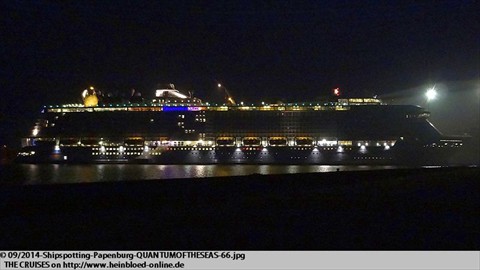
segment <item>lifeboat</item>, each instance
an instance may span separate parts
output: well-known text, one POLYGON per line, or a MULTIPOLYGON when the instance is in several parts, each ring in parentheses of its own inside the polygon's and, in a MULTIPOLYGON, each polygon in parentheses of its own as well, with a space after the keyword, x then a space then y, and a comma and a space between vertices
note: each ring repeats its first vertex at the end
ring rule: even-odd
POLYGON ((244 137, 242 141, 244 147, 245 146, 260 146, 261 144, 261 139, 258 137, 244 137))
POLYGON ((136 138, 128 138, 124 140, 124 144, 127 146, 143 146, 144 144, 144 139, 139 137, 134 137, 136 138))
POLYGON ((295 145, 298 146, 312 146, 314 143, 314 141, 312 137, 296 137, 295 140, 295 145))
POLYGON ((235 138, 233 137, 218 137, 216 140, 217 147, 218 146, 235 146, 235 138))
POLYGON ((79 144, 80 140, 75 138, 63 138, 61 139, 60 140, 60 145, 64 146, 68 146, 77 145, 79 144))
POLYGON ((285 137, 270 137, 268 140, 269 145, 272 146, 287 146, 287 138, 285 137))
POLYGON ((93 138, 83 138, 85 139, 81 139, 81 144, 86 145, 99 145, 99 139, 93 138))

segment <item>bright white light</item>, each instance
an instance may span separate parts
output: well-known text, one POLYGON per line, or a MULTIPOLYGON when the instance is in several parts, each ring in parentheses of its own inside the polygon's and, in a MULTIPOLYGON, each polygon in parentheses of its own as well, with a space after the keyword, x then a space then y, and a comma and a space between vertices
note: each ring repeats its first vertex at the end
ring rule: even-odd
POLYGON ((181 93, 177 90, 169 89, 157 89, 155 93, 155 96, 158 97, 166 96, 168 95, 176 97, 181 99, 185 99, 189 98, 185 95, 181 93))
POLYGON ((388 146, 387 144, 385 147, 385 150, 389 150, 390 148, 389 144, 388 146))
POLYGON ((100 148, 100 150, 103 154, 106 150, 105 145, 104 147, 103 144, 100 148))
POLYGON ((219 88, 223 86, 219 83, 218 84, 217 86, 219 87, 219 88))
POLYGON ((59 145, 55 145, 55 146, 54 150, 58 152, 59 150, 60 152, 60 146, 59 145))
POLYGON ((147 152, 149 151, 149 146, 144 146, 144 151, 147 152))
POLYGON ((339 146, 337 150, 337 152, 343 152, 344 150, 342 146, 339 146))
POLYGON ((360 148, 361 150, 365 150, 366 148, 365 144, 364 146, 363 144, 360 148))
POLYGON ((118 150, 120 153, 123 153, 125 149, 123 146, 120 146, 118 150))
POLYGON ((32 132, 33 137, 34 136, 37 136, 39 132, 39 129, 35 127, 32 132))
POLYGON ((436 92, 435 88, 433 88, 429 89, 426 93, 426 96, 428 101, 435 99, 437 95, 437 90, 436 92))

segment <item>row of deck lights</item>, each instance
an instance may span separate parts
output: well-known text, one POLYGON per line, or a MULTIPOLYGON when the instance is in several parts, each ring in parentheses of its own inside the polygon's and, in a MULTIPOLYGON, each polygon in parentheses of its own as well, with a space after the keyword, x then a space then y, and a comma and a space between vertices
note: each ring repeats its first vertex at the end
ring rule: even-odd
MULTIPOLYGON (((126 150, 124 146, 119 146, 118 149, 118 154, 135 155, 139 155, 142 153, 140 152, 127 152, 125 153, 126 150)), ((111 152, 107 152, 107 150, 114 150, 114 148, 106 148, 105 146, 101 146, 99 149, 102 155, 109 154, 114 154, 111 152)), ((345 151, 343 146, 338 146, 337 148, 337 152, 341 153, 345 151)), ((147 146, 146 145, 143 149, 143 153, 148 153, 151 149, 147 146)), ((57 144, 54 149, 56 154, 60 153, 60 148, 57 144)), ((366 146, 361 144, 360 149, 361 153, 366 151, 366 146)), ((197 150, 209 150, 211 151, 215 149, 213 148, 194 148, 197 150)), ((268 148, 266 147, 262 147, 261 152, 268 152, 268 148)), ((319 152, 320 151, 315 145, 315 148, 311 151, 315 152, 319 152)), ((238 146, 235 151, 238 152, 242 152, 242 149, 238 146)), ((385 145, 385 150, 389 150, 390 146, 389 145, 385 145)), ((189 150, 186 147, 185 150, 189 150)), ((157 153, 152 153, 155 154, 159 154, 157 153)), ((306 148, 303 150, 307 150, 306 148)), ((93 153, 96 155, 98 154, 93 153)), ((252 149, 254 148, 249 148, 252 149)))
MULTIPOLYGON (((367 146, 369 146, 369 143, 363 143, 365 144, 359 143, 356 145, 361 148, 359 149, 366 149, 367 146)), ((391 145, 392 146, 394 146, 395 143, 391 143, 390 145, 388 143, 384 143, 383 145, 385 149, 385 150, 389 150, 391 145)), ((380 143, 376 143, 376 146, 379 147, 382 145, 380 143)))
MULTIPOLYGON (((125 153, 126 150, 124 146, 119 146, 118 149, 118 153, 125 153)), ((200 150, 214 150, 215 146, 211 146, 214 148, 201 148, 193 147, 193 149, 200 150)), ((337 152, 344 152, 344 147, 342 146, 338 146, 337 148, 337 152)), ((103 153, 107 152, 107 149, 103 146, 100 147, 100 152, 103 153)), ((366 145, 361 145, 360 147, 360 151, 366 151, 366 145)), ((143 152, 149 152, 150 148, 146 145, 143 150, 143 152)), ((385 144, 384 149, 389 151, 390 147, 390 146, 385 144)), ((261 151, 268 151, 268 147, 262 147, 261 151)), ((238 147, 237 146, 236 151, 242 151, 242 147, 238 147)), ((316 145, 313 150, 314 151, 320 151, 316 145)), ((257 149, 259 148, 247 148, 244 150, 250 150, 257 149)), ((59 151, 60 149, 57 145, 54 150, 59 151)), ((183 150, 183 149, 188 150, 188 149, 189 148, 185 147, 180 148, 183 150)), ((303 150, 307 150, 306 146, 303 150)))
MULTIPOLYGON (((186 145, 172 145, 175 147, 183 146, 188 147, 188 146, 196 148, 197 147, 207 146, 210 147, 216 147, 211 140, 206 142, 201 140, 197 142, 187 142, 186 145)), ((321 140, 323 141, 318 141, 318 145, 313 142, 311 146, 316 148, 319 146, 326 147, 336 146, 339 143, 331 141, 321 140)), ((104 152, 107 150, 113 150, 113 148, 106 148, 103 141, 99 142, 100 147, 100 151, 104 152)), ((362 149, 364 149, 369 146, 369 143, 359 143, 356 145, 362 149)), ((386 142, 382 145, 388 150, 391 146, 395 146, 394 145, 393 141, 390 145, 386 142)), ((295 145, 291 141, 289 146, 309 147, 309 145, 295 145)), ((147 145, 143 146, 143 151, 147 152, 150 151, 150 147, 147 145)), ((118 149, 119 152, 125 152, 125 146, 119 146, 118 149)), ((257 147, 267 147, 266 143, 262 141, 261 145, 257 145, 257 147)), ((236 147, 248 147, 248 145, 243 145, 237 142, 236 147)), ((60 145, 56 144, 54 150, 56 151, 60 151, 60 145)), ((376 143, 377 148, 381 146, 380 143, 376 143)), ((76 144, 81 145, 80 141, 76 144)), ((165 146, 173 146, 171 145, 162 145, 165 146)))
MULTIPOLYGON (((145 103, 142 104, 138 103, 116 103, 114 104, 101 104, 95 107, 127 107, 152 106, 157 107, 161 106, 174 107, 184 107, 189 105, 182 105, 186 103, 179 103, 177 104, 173 103, 167 104, 149 103, 151 104, 145 103)), ((275 106, 333 106, 338 105, 334 102, 322 103, 307 103, 309 104, 301 103, 296 103, 274 104, 269 104, 263 101, 259 105, 266 107, 275 106)), ((81 104, 65 104, 63 105, 49 105, 48 108, 88 108, 81 104)), ((245 104, 243 101, 239 104, 232 107, 249 106, 256 107, 257 105, 253 103, 249 104, 245 104)), ((211 104, 207 102, 204 104, 207 106, 230 106, 232 105, 213 103, 211 104)), ((342 105, 347 105, 346 103, 342 103, 342 105)))
MULTIPOLYGON (((198 141, 187 141, 185 145, 175 145, 179 142, 175 142, 171 145, 172 142, 162 141, 162 146, 185 147, 191 147, 195 148, 200 147, 218 147, 211 141, 206 141, 200 140, 198 141)), ((317 146, 313 140, 312 145, 295 145, 293 140, 289 142, 289 146, 308 147, 313 147, 317 148, 318 146, 325 147, 337 146, 339 142, 335 141, 327 141, 325 138, 320 141, 317 141, 317 146)), ((99 142, 100 147, 98 150, 102 152, 106 152, 108 150, 114 150, 114 148, 106 148, 104 141, 99 142)), ((357 145, 361 150, 365 150, 369 146, 369 142, 361 143, 357 143, 357 145)), ((142 150, 145 152, 150 152, 150 146, 146 145, 137 148, 134 150, 142 150)), ((389 150, 391 146, 394 146, 395 142, 391 142, 390 145, 385 141, 383 144, 385 150, 389 150)), ((123 153, 127 149, 122 145, 117 148, 118 152, 123 153)), ((266 148, 268 143, 264 141, 260 143, 262 144, 255 146, 266 148)), ((60 145, 56 144, 54 148, 55 152, 60 152, 60 145)), ((239 143, 235 143, 237 148, 244 147, 248 147, 248 145, 243 145, 239 143)), ((339 150, 343 150, 343 147, 341 145, 337 147, 339 150)), ((380 148, 381 144, 377 142, 376 146, 380 148)), ((77 145, 82 145, 80 141, 78 141, 77 145)))

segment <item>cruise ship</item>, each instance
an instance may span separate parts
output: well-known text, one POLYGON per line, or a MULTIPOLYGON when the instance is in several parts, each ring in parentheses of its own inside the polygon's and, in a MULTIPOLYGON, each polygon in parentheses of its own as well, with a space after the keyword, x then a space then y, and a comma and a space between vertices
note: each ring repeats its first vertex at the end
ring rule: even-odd
POLYGON ((440 165, 448 162, 448 157, 464 144, 461 137, 445 136, 428 121, 429 112, 419 106, 407 105, 389 105, 376 98, 338 98, 334 100, 290 103, 280 103, 236 104, 230 96, 223 104, 208 103, 192 96, 183 94, 171 84, 155 91, 155 97, 147 101, 133 91, 130 100, 120 100, 99 94, 93 87, 83 92, 83 103, 44 106, 38 119, 28 135, 22 138, 22 148, 15 161, 22 163, 142 163, 167 164, 394 164, 440 165))

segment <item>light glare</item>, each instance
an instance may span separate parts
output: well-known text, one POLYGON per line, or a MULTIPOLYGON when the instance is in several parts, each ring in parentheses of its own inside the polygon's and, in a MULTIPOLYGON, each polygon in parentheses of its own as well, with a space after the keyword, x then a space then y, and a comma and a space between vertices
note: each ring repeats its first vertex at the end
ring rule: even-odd
POLYGON ((437 95, 437 91, 433 88, 432 88, 430 89, 426 92, 426 94, 427 100, 431 100, 435 99, 437 95))

